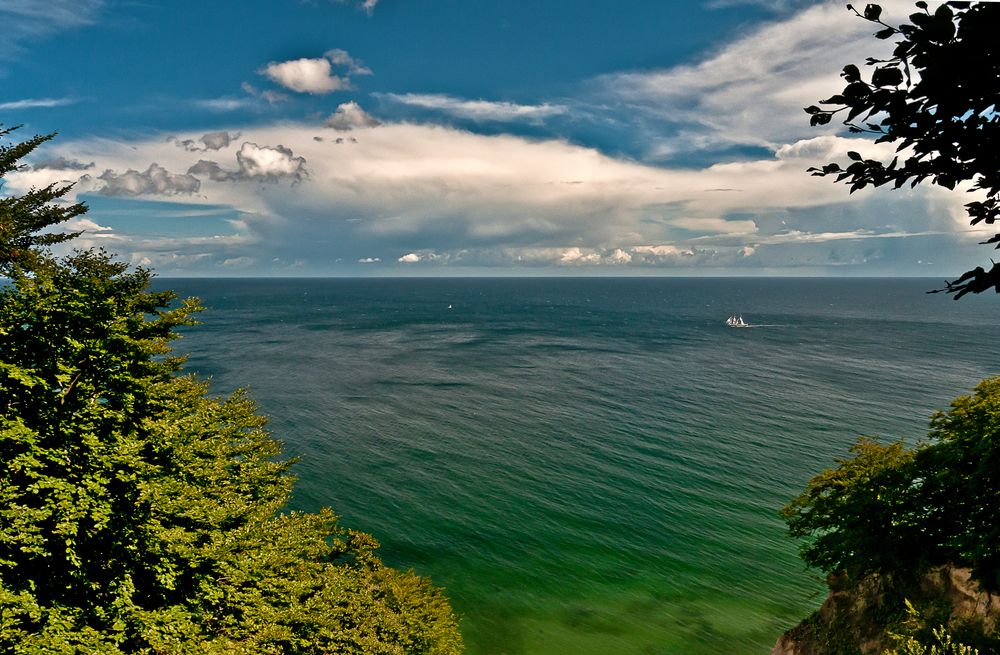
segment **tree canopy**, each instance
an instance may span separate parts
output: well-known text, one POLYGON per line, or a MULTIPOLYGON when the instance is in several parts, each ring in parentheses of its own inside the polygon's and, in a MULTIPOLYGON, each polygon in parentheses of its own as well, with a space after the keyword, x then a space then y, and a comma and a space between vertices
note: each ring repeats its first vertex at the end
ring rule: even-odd
MULTIPOLYGON (((29 266, 37 253, 36 249, 71 239, 78 234, 70 232, 59 232, 37 233, 51 226, 64 222, 85 212, 87 208, 81 203, 62 205, 53 203, 69 191, 67 186, 50 185, 42 189, 33 189, 21 197, 0 197, 0 275, 8 275, 12 267, 20 264, 29 266)), ((21 159, 43 143, 53 138, 54 134, 35 136, 21 143, 5 143, 3 139, 18 128, 4 128, 0 124, 0 193, 4 176, 18 168, 21 159)))
POLYGON ((853 456, 813 478, 803 492, 782 510, 793 537, 806 537, 801 553, 807 563, 828 572, 841 571, 857 576, 872 572, 917 573, 931 565, 949 563, 970 566, 979 582, 992 591, 1000 590, 1000 377, 983 380, 972 395, 958 397, 947 411, 933 415, 928 441, 911 450, 899 443, 884 445, 863 438, 853 449, 853 456))
MULTIPOLYGON (((42 231, 86 211, 82 204, 58 203, 69 187, 51 187, 0 200, 0 269, 9 281, 0 287, 0 475, 0 654, 66 653, 264 653, 453 654, 463 650, 456 619, 443 593, 415 574, 385 567, 376 555, 377 542, 366 534, 342 528, 329 508, 316 513, 284 512, 294 480, 290 465, 245 391, 226 398, 211 397, 207 384, 181 372, 183 359, 169 354, 176 327, 193 324, 198 302, 150 290, 151 272, 130 267, 101 251, 83 251, 57 259, 46 248, 73 235, 42 231)), ((22 143, 0 146, 0 173, 14 171, 20 159, 50 137, 36 137, 22 143)))
MULTIPOLYGON (((805 109, 812 125, 824 125, 840 114, 851 133, 872 135, 876 143, 896 143, 896 154, 890 161, 864 158, 857 152, 848 152, 850 162, 843 167, 837 162, 809 169, 816 176, 836 176, 836 181, 848 183, 852 193, 865 187, 892 184, 894 188, 928 182, 951 190, 963 185, 985 197, 965 205, 972 225, 994 223, 1000 215, 1000 43, 995 27, 1000 23, 1000 3, 944 2, 932 10, 921 0, 907 23, 896 26, 884 22, 881 6, 869 3, 862 13, 848 5, 857 15, 877 25, 876 39, 896 39, 891 57, 883 59, 868 57, 864 73, 855 63, 845 66, 841 75, 847 83, 841 92, 805 109)), ((956 298, 994 288, 1000 294, 1000 263, 987 270, 980 266, 947 283, 946 290, 956 298)), ((982 243, 1000 245, 1000 233, 982 243)))

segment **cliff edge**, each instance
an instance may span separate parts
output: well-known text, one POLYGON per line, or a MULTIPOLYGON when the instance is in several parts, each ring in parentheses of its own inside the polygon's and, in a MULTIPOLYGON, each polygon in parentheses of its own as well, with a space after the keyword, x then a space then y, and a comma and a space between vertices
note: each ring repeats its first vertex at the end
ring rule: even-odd
POLYGON ((828 578, 829 594, 818 611, 780 636, 770 655, 880 655, 895 644, 891 634, 900 631, 906 618, 904 599, 909 600, 922 616, 926 627, 931 628, 942 624, 980 649, 981 654, 1000 652, 1000 636, 998 632, 1000 613, 1000 594, 989 594, 972 578, 970 569, 947 565, 932 567, 914 579, 904 581, 898 576, 886 574, 870 574, 854 581, 842 574, 833 574, 828 578))

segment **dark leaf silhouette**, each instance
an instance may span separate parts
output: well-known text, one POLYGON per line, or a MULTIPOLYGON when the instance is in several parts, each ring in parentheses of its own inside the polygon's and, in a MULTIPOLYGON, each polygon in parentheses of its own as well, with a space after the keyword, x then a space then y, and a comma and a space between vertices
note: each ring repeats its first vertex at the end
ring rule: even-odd
MULTIPOLYGON (((909 16, 909 22, 894 27, 883 21, 882 7, 869 3, 862 12, 848 5, 858 16, 880 26, 874 36, 881 40, 900 35, 890 59, 866 58, 866 65, 872 69, 867 81, 858 65, 844 65, 841 76, 847 84, 840 93, 807 108, 811 125, 826 125, 839 114, 851 134, 872 134, 875 143, 894 143, 898 156, 888 163, 875 159, 864 159, 855 150, 847 153, 852 162, 845 170, 828 166, 808 169, 814 176, 836 175, 836 181, 846 183, 852 192, 871 186, 912 187, 927 182, 952 190, 961 186, 986 197, 965 205, 972 225, 994 223, 1000 215, 1000 115, 996 112, 1000 93, 1000 39, 996 39, 995 26, 1000 24, 1000 3, 945 2, 929 12, 927 2, 916 2, 917 11, 909 16)), ((991 289, 1000 293, 1000 265, 989 268, 977 267, 941 288, 957 298, 991 289)), ((1000 243, 1000 235, 983 243, 1000 243)))

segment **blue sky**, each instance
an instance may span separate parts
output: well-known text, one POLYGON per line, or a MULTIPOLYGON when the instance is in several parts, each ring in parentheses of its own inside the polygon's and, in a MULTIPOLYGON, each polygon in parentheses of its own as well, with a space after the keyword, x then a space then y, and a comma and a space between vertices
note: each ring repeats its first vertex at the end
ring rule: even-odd
MULTIPOLYGON (((6 194, 55 181, 75 182, 73 196, 88 202, 91 212, 71 227, 85 230, 82 245, 102 245, 165 275, 913 275, 952 276, 988 255, 961 212, 970 195, 934 189, 856 193, 806 174, 805 168, 842 158, 849 149, 875 156, 883 151, 834 127, 810 128, 803 107, 839 90, 838 70, 886 47, 842 3, 769 0, 650 1, 270 0, 222 1, 0 0, 7 42, 0 54, 0 123, 25 125, 22 134, 59 131, 59 138, 34 154, 29 167, 8 177, 6 194)), ((885 2, 888 19, 906 17, 911 4, 885 2)))

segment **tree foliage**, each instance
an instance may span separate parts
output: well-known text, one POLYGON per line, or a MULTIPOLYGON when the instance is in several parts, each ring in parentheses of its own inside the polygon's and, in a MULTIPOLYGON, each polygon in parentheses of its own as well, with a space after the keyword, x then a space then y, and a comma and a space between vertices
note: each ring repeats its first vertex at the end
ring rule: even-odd
MULTIPOLYGON (((44 248, 67 238, 63 233, 37 233, 84 211, 83 205, 53 204, 69 189, 52 187, 0 201, 0 267, 10 280, 0 288, 0 552, 0 654, 81 653, 264 653, 453 654, 463 650, 454 615, 442 593, 419 576, 385 567, 374 553, 379 544, 369 535, 341 528, 331 511, 282 513, 292 488, 291 461, 280 459, 281 445, 269 436, 252 400, 242 391, 224 399, 210 397, 207 384, 181 372, 182 359, 171 356, 168 345, 178 326, 191 324, 199 306, 193 299, 177 304, 173 293, 150 291, 151 272, 131 268, 100 251, 78 252, 60 260, 44 248)), ((0 149, 5 173, 47 137, 0 149)))
MULTIPOLYGON (((36 248, 55 244, 76 237, 77 233, 59 232, 37 233, 52 225, 59 224, 85 212, 87 208, 81 203, 62 205, 53 203, 68 192, 69 187, 52 184, 42 189, 33 189, 21 197, 0 197, 0 275, 9 275, 13 267, 20 265, 31 266, 37 253, 36 248)), ((43 143, 53 138, 54 134, 35 136, 21 143, 4 143, 4 138, 18 128, 4 128, 0 124, 0 192, 2 192, 2 178, 18 168, 21 159, 43 143)))
POLYGON ((926 631, 925 621, 918 610, 907 600, 905 602, 907 613, 907 619, 904 623, 902 633, 894 635, 898 643, 896 648, 884 651, 883 655, 979 655, 979 650, 971 646, 958 642, 955 638, 943 624, 931 629, 929 637, 919 634, 926 631))
MULTIPOLYGON (((952 190, 966 183, 986 197, 965 205, 972 224, 993 224, 1000 215, 1000 87, 1000 44, 994 27, 1000 23, 1000 3, 944 2, 931 9, 921 0, 908 22, 895 27, 883 21, 881 6, 869 3, 861 13, 849 6, 857 15, 877 25, 876 39, 897 39, 891 57, 884 59, 868 57, 866 74, 855 64, 845 66, 841 75, 847 83, 841 92, 805 109, 812 125, 824 125, 840 114, 851 132, 871 135, 877 143, 895 143, 897 154, 889 162, 865 158, 856 152, 848 153, 850 161, 844 168, 836 162, 808 170, 819 176, 836 176, 836 181, 848 183, 852 193, 866 187, 916 185, 926 181, 952 190)), ((994 288, 1000 294, 1000 263, 987 270, 979 266, 946 285, 946 290, 958 297, 994 288)), ((982 243, 1000 245, 1000 233, 982 243)))
POLYGON ((863 438, 853 449, 854 456, 811 479, 805 491, 782 509, 792 536, 806 538, 801 554, 807 563, 828 572, 844 570, 856 575, 877 571, 897 573, 918 572, 929 565, 951 563, 971 566, 975 576, 987 589, 1000 590, 1000 377, 983 380, 972 395, 958 397, 947 411, 933 415, 928 442, 909 450, 900 443, 884 446, 863 438))

